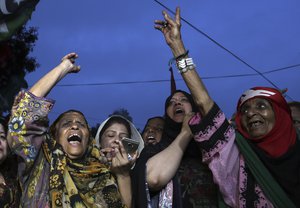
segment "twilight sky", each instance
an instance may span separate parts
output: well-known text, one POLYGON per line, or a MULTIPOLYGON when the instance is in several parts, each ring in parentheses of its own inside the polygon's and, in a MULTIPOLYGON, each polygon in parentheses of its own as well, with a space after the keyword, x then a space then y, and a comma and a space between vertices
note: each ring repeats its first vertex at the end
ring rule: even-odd
MULTIPOLYGON (((84 113, 92 126, 105 120, 110 113, 119 108, 126 108, 132 117, 135 125, 142 129, 147 118, 164 114, 164 101, 170 93, 168 62, 172 55, 163 38, 162 34, 153 27, 155 19, 162 19, 161 12, 164 8, 155 1, 145 0, 118 1, 88 0, 83 1, 75 0, 41 0, 27 25, 38 27, 39 37, 33 52, 32 56, 36 57, 41 66, 34 72, 25 76, 30 87, 43 75, 59 63, 62 57, 69 52, 76 52, 80 55, 77 63, 83 68, 79 74, 70 74, 56 86, 48 96, 57 101, 50 115, 51 121, 64 111, 70 109, 78 109, 84 113)), ((181 7, 181 16, 191 24, 203 32, 251 66, 246 65, 186 23, 182 21, 182 34, 186 47, 197 66, 197 70, 202 77, 212 97, 226 113, 229 118, 234 111, 237 101, 242 92, 253 86, 272 86, 272 84, 256 73, 254 69, 264 74, 267 78, 280 89, 288 88, 287 95, 294 100, 300 100, 299 86, 300 76, 300 23, 300 0, 258 0, 246 1, 230 0, 226 1, 206 0, 192 1, 166 0, 161 2, 175 12, 176 5, 181 7), (249 76, 225 77, 233 75, 244 75, 253 74, 249 76), (286 69, 280 69, 294 65, 298 66, 286 69)), ((174 72, 178 89, 188 90, 175 67, 174 72)))

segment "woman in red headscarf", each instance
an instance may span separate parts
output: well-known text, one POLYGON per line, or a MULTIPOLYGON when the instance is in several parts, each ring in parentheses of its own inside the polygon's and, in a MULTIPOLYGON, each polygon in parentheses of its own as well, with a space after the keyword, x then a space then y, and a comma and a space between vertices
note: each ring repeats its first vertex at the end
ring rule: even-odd
POLYGON ((230 125, 224 114, 210 96, 196 70, 192 58, 188 57, 188 53, 184 46, 181 36, 180 12, 178 7, 174 20, 165 12, 163 12, 164 20, 156 20, 155 28, 161 31, 176 60, 177 67, 192 95, 199 112, 189 120, 190 127, 198 144, 202 149, 202 159, 209 167, 213 173, 214 180, 219 186, 220 191, 226 204, 232 207, 300 207, 300 143, 293 125, 290 110, 287 103, 278 90, 266 87, 255 87, 245 92, 238 101, 236 119, 236 128, 230 125))

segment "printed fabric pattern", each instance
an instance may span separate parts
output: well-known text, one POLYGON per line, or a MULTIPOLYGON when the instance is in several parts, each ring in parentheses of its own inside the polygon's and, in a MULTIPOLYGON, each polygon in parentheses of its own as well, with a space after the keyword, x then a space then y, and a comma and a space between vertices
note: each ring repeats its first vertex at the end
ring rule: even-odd
POLYGON ((215 103, 213 107, 210 111, 204 118, 201 118, 200 114, 195 115, 190 121, 190 126, 196 140, 202 148, 203 161, 209 165, 209 167, 213 173, 214 180, 219 186, 220 191, 222 194, 226 204, 232 207, 273 207, 272 203, 266 197, 254 179, 237 147, 235 143, 235 130, 228 122, 224 114, 215 103))
POLYGON ((28 92, 22 91, 16 98, 13 106, 11 119, 9 125, 9 131, 12 137, 12 150, 19 156, 23 158, 23 162, 18 163, 19 167, 18 173, 20 180, 23 193, 21 201, 21 207, 82 207, 126 207, 122 204, 115 180, 107 168, 107 166, 102 163, 99 150, 91 143, 85 157, 77 161, 73 161, 67 158, 61 146, 47 134, 49 123, 47 116, 53 106, 54 101, 43 98, 39 98, 28 92))

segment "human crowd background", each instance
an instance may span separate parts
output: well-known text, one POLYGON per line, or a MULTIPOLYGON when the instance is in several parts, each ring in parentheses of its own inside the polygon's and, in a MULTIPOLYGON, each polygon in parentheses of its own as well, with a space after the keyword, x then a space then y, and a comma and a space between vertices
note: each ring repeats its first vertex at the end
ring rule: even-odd
POLYGON ((164 115, 153 115, 146 123, 142 132, 138 132, 133 123, 121 116, 115 115, 108 118, 100 125, 95 138, 92 137, 87 120, 82 112, 74 109, 61 113, 55 121, 49 124, 48 115, 54 105, 54 101, 47 96, 63 78, 71 73, 80 73, 81 69, 77 63, 78 54, 72 52, 63 57, 61 62, 46 74, 28 90, 19 92, 16 97, 9 117, 1 120, 1 144, 0 148, 1 174, 0 182, 1 206, 6 207, 220 207, 300 207, 300 148, 299 137, 300 111, 299 102, 288 103, 280 90, 270 87, 255 86, 245 91, 238 100, 234 117, 226 116, 209 94, 196 68, 196 62, 184 44, 181 32, 180 8, 177 8, 174 18, 164 10, 161 20, 155 20, 155 28, 161 32, 176 62, 177 67, 189 91, 175 89, 166 99, 164 106, 164 115), (128 153, 122 138, 130 138, 139 143, 136 152, 128 153))

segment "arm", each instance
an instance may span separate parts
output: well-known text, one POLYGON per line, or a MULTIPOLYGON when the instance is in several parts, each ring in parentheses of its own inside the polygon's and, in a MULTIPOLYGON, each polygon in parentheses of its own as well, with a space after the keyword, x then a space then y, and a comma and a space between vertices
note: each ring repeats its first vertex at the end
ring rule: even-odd
MULTIPOLYGON (((187 53, 183 42, 181 36, 180 27, 181 29, 180 14, 180 9, 177 7, 175 19, 172 19, 164 10, 163 14, 165 21, 159 20, 155 20, 155 28, 161 31, 164 36, 166 41, 172 52, 174 57, 177 57, 181 55, 187 53)), ((193 97, 194 100, 202 116, 205 116, 212 107, 213 105, 213 100, 211 99, 205 86, 195 69, 193 68, 192 70, 188 70, 184 73, 182 73, 182 76, 193 97)), ((183 58, 189 58, 187 56, 183 58)))
MULTIPOLYGON (((29 93, 20 92, 16 98, 13 105, 10 122, 11 127, 12 126, 17 124, 13 120, 17 121, 22 114, 22 110, 23 111, 29 110, 24 108, 26 105, 30 110, 33 106, 29 105, 27 106, 28 100, 33 102, 37 102, 40 106, 47 105, 43 109, 49 109, 53 106, 53 101, 42 98, 45 97, 55 85, 58 81, 62 79, 67 73, 76 72, 80 70, 79 66, 74 65, 74 60, 79 56, 75 53, 70 53, 63 57, 61 63, 49 72, 44 76, 33 86, 29 89, 29 93)), ((8 142, 11 149, 13 145, 13 140, 9 135, 8 142)), ((32 120, 27 115, 27 119, 22 120, 21 124, 25 122, 29 122, 32 120)), ((48 110, 47 112, 38 112, 43 114, 42 116, 40 115, 37 117, 44 117, 48 114, 48 110)), ((48 119, 45 124, 48 125, 48 119)), ((24 129, 26 127, 29 125, 24 125, 24 129)), ((43 132, 47 131, 44 128, 43 132)), ((34 122, 37 123, 39 122, 34 122)))
MULTIPOLYGON (((195 140, 199 143, 202 149, 203 161, 209 165, 209 167, 213 173, 214 180, 219 186, 219 188, 222 193, 227 204, 236 206, 236 200, 238 197, 238 191, 239 157, 239 153, 234 141, 235 136, 234 131, 228 124, 224 114, 219 112, 219 108, 215 106, 214 102, 209 95, 207 90, 203 82, 196 71, 195 66, 191 66, 189 69, 181 74, 194 99, 202 118, 203 118, 200 123, 200 115, 194 116, 190 122, 191 126, 190 127, 195 136, 195 140)), ((181 28, 180 15, 180 11, 177 7, 176 12, 175 19, 173 19, 165 12, 163 12, 164 20, 156 20, 155 28, 161 31, 165 38, 166 42, 170 48, 175 58, 186 53, 186 49, 182 40, 180 29, 181 28)), ((187 54, 186 56, 179 59, 188 58, 187 54)))
POLYGON ((80 71, 80 66, 76 66, 75 63, 75 59, 79 56, 75 53, 70 53, 63 57, 61 62, 59 65, 54 68, 39 80, 29 91, 33 94, 38 97, 45 97, 50 91, 66 74, 71 73, 75 73, 80 71))
POLYGON ((114 155, 111 161, 111 170, 112 172, 115 176, 117 180, 118 186, 119 191, 122 199, 122 201, 126 206, 126 207, 130 208, 132 204, 132 197, 131 178, 130 173, 132 165, 134 164, 137 158, 137 151, 134 155, 133 154, 131 159, 129 160, 125 149, 121 141, 115 141, 119 143, 119 148, 115 148, 113 151, 113 155, 114 155))
POLYGON ((180 134, 176 138, 167 148, 152 157, 148 160, 146 165, 147 167, 146 174, 147 174, 146 178, 148 185, 151 190, 159 190, 165 186, 175 175, 179 166, 185 150, 191 140, 192 136, 190 129, 188 125, 188 120, 191 118, 192 114, 190 114, 185 116, 180 134))
POLYGON ((33 166, 35 160, 40 150, 42 142, 45 140, 49 123, 47 116, 53 105, 54 101, 46 99, 39 96, 45 96, 57 82, 59 80, 63 77, 64 73, 59 73, 59 71, 63 72, 69 70, 70 72, 74 68, 78 71, 77 67, 71 67, 67 64, 71 61, 66 59, 77 58, 76 54, 72 53, 64 57, 61 64, 56 67, 41 79, 27 92, 20 92, 16 98, 13 105, 9 125, 8 143, 12 150, 23 159, 19 166, 19 173, 25 172, 28 173, 33 166))

